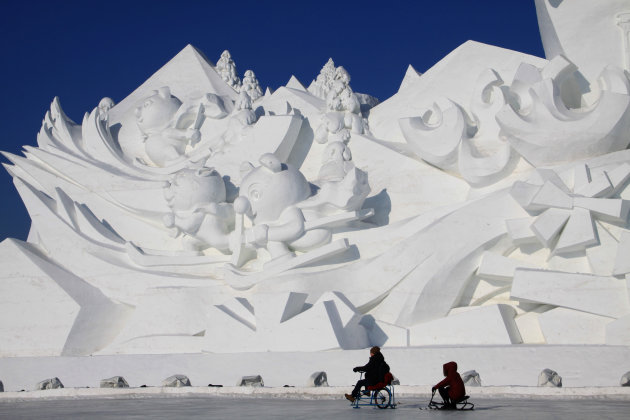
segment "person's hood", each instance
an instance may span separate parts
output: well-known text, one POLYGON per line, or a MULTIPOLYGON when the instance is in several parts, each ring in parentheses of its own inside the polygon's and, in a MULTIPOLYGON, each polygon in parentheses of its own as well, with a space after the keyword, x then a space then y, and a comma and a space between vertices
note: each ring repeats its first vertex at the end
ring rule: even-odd
POLYGON ((373 360, 380 362, 383 362, 384 360, 384 355, 383 357, 382 353, 379 352, 370 357, 374 359, 373 360))
POLYGON ((444 376, 448 376, 452 373, 456 372, 457 370, 457 363, 453 361, 452 361, 445 363, 443 366, 443 372, 444 376))

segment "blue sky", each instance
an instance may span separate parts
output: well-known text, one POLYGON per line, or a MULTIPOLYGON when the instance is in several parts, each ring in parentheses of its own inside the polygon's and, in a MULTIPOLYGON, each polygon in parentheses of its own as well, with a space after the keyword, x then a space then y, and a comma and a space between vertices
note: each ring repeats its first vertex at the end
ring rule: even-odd
MULTIPOLYGON (((263 87, 276 88, 285 84, 293 74, 307 86, 330 57, 350 72, 352 90, 373 95, 383 101, 396 92, 409 64, 423 73, 464 41, 472 40, 544 57, 533 0, 499 0, 317 1, 216 1, 212 0, 146 1, 7 1, 0 4, 0 48, 3 56, 0 72, 4 96, 0 104, 0 149, 19 155, 23 145, 35 145, 41 122, 54 97, 59 95, 63 111, 76 122, 80 122, 84 113, 96 106, 102 97, 109 96, 118 103, 188 44, 194 45, 214 63, 225 48, 230 50, 240 76, 247 69, 252 69, 263 87)), ((9 236, 25 240, 31 222, 8 174, 0 169, 0 186, 3 202, 0 217, 0 241, 9 236)))

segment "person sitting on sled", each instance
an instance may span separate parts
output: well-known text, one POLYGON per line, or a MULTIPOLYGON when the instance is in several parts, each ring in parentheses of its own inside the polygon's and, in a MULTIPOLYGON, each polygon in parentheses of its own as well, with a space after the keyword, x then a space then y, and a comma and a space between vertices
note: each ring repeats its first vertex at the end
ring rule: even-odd
POLYGON ((370 357, 368 363, 364 366, 353 367, 353 372, 365 372, 365 377, 357 382, 354 389, 351 394, 345 394, 345 398, 352 402, 358 397, 362 387, 366 387, 378 384, 379 382, 383 382, 385 376, 390 370, 389 366, 386 362, 378 346, 375 346, 370 349, 370 357))
POLYGON ((443 373, 445 378, 440 382, 431 388, 433 393, 437 388, 444 402, 444 409, 451 409, 455 408, 457 403, 463 400, 465 396, 465 388, 464 383, 460 375, 457 371, 457 363, 453 361, 443 364, 443 373))

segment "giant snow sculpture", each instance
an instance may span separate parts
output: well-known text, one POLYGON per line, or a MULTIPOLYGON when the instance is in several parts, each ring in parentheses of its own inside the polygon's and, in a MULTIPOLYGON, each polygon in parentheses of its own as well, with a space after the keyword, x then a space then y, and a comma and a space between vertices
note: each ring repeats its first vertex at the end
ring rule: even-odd
POLYGON ((68 118, 55 97, 34 146, 26 146, 23 157, 5 153, 11 164, 5 164, 33 220, 27 243, 9 238, 1 244, 2 282, 1 312, 26 314, 0 318, 1 356, 321 350, 389 346, 504 344, 577 344, 630 345, 628 198, 630 194, 630 93, 626 2, 536 1, 548 60, 468 41, 422 75, 409 68, 398 93, 381 103, 351 89, 349 73, 330 59, 308 89, 293 76, 287 85, 264 95, 251 69, 241 79, 227 50, 215 67, 189 45, 118 105, 106 97, 78 124, 68 118), (579 34, 610 40, 614 48, 601 49, 581 43, 568 15, 588 15, 597 34, 582 26, 579 34))

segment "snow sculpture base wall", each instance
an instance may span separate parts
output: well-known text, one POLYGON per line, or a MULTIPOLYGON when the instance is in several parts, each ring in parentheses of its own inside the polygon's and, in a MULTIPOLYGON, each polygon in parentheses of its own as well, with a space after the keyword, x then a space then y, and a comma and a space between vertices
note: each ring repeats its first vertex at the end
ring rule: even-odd
MULTIPOLYGON (((214 385, 236 386, 244 376, 256 374, 264 378, 264 387, 313 386, 309 381, 314 369, 327 372, 328 385, 332 387, 352 387, 359 375, 352 372, 352 366, 368 362, 368 349, 323 352, 278 352, 227 354, 114 355, 110 356, 78 357, 2 358, 0 362, 6 392, 30 389, 45 376, 57 375, 66 388, 83 387, 98 388, 100 379, 113 371, 122 373, 130 387, 149 386, 161 386, 163 380, 177 372, 188 377, 192 386, 206 386, 210 383, 214 385)), ((394 375, 402 385, 417 385, 425 387, 426 393, 441 378, 444 360, 456 360, 461 373, 474 369, 482 378, 483 386, 516 386, 537 387, 540 371, 549 367, 563 377, 563 388, 593 387, 619 387, 619 379, 626 371, 624 366, 630 355, 629 347, 592 345, 578 346, 534 346, 530 345, 510 346, 492 346, 439 346, 383 349, 383 353, 394 375)))

